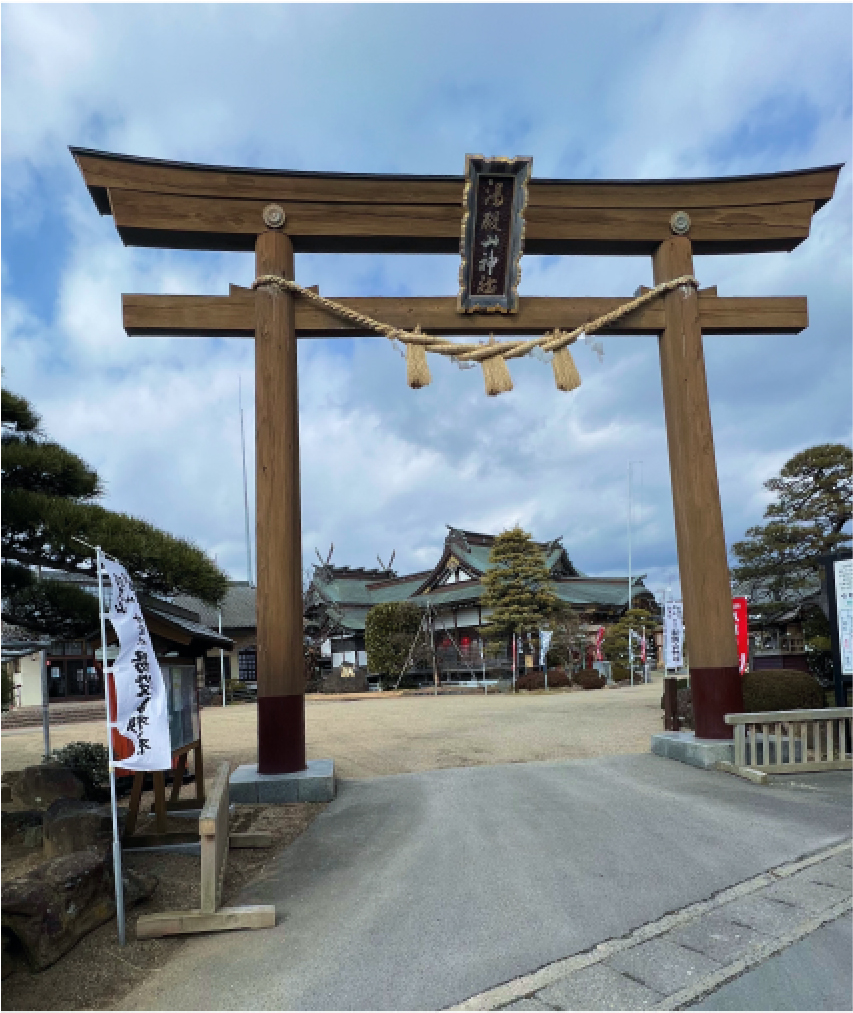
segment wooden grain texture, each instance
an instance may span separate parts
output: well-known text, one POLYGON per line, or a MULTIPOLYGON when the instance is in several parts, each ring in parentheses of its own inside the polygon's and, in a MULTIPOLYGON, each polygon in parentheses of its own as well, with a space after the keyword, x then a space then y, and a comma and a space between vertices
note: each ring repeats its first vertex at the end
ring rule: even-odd
POLYGON ((275 926, 275 905, 246 905, 244 906, 223 907, 212 913, 204 912, 198 909, 183 911, 170 911, 138 916, 136 934, 138 939, 147 939, 173 935, 241 929, 271 928, 275 926))
MULTIPOLYGON (((689 634, 690 669, 719 669, 737 665, 738 661, 731 601, 731 588, 717 474, 699 314, 699 300, 694 290, 676 290, 663 297, 666 320, 659 342, 663 396, 671 474, 678 557, 684 608, 684 622, 689 634)), ((691 244, 687 237, 674 237, 661 244, 653 259, 655 284, 693 272, 691 244)))
MULTIPOLYGON (((106 207, 106 191, 115 188, 196 196, 248 198, 282 203, 290 201, 395 204, 446 204, 461 207, 464 182, 463 176, 410 176, 353 174, 293 173, 257 170, 230 170, 226 167, 197 165, 149 159, 134 159, 102 153, 72 149, 76 162, 99 207, 106 207)), ((840 165, 790 172, 742 177, 698 179, 602 181, 532 179, 529 185, 529 207, 671 207, 683 209, 815 201, 819 207, 833 196, 840 165)))
MULTIPOLYGON (((518 314, 458 314, 455 297, 332 297, 335 301, 394 326, 411 329, 418 323, 426 333, 437 335, 536 335, 557 327, 570 330, 625 303, 629 298, 598 298, 522 297, 518 314)), ((123 325, 128 336, 184 336, 253 337, 255 324, 254 295, 251 290, 235 288, 231 296, 197 296, 126 294, 122 296, 123 325)), ((704 334, 772 334, 799 333, 809 325, 806 297, 721 297, 699 294, 700 323, 704 334)), ((375 332, 354 327, 327 311, 298 298, 295 305, 297 338, 374 336, 375 332)), ((664 303, 656 301, 634 312, 600 333, 605 334, 658 334, 664 329, 664 303)))
MULTIPOLYGON (((304 203, 282 201, 286 216, 284 229, 298 252, 430 252, 459 253, 461 207, 450 205, 304 203)), ((262 215, 266 200, 202 197, 113 189, 109 190, 110 204, 118 232, 127 245, 208 249, 253 249, 256 237, 265 230, 262 215)), ((529 207, 526 213, 525 249, 528 254, 652 253, 658 244, 671 236, 670 217, 677 205, 661 207, 569 208, 529 207)), ((808 235, 814 204, 813 200, 741 207, 731 206, 692 209, 690 236, 698 252, 730 253, 751 250, 791 250, 808 235)))
POLYGON ((271 832, 256 831, 254 832, 232 833, 229 836, 229 848, 269 848, 273 846, 275 842, 274 836, 271 832))
MULTIPOLYGON (((264 288, 254 294, 255 318, 257 554, 257 688, 259 698, 304 694, 301 565, 301 525, 297 358, 294 297, 278 288, 264 288)), ((257 237, 256 275, 275 274, 292 279, 294 266, 292 245, 285 234, 269 231, 257 237)))

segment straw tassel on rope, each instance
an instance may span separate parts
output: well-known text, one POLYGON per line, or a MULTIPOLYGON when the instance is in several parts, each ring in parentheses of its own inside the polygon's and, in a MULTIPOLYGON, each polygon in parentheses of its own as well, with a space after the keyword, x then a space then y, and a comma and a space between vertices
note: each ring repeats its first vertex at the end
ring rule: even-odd
MULTIPOLYGON (((408 386, 414 390, 431 384, 431 376, 427 361, 425 344, 407 343, 406 348, 406 359, 407 381, 408 386)), ((419 324, 415 328, 413 333, 417 334, 421 333, 419 324)))
MULTIPOLYGON (((481 360, 487 396, 492 396, 511 391, 513 387, 511 376, 505 360, 502 355, 498 354, 481 360)), ((494 344, 494 335, 490 334, 488 345, 494 344)))
POLYGON ((553 352, 552 365, 556 386, 560 391, 569 392, 581 386, 581 378, 571 353, 568 347, 563 347, 553 352))

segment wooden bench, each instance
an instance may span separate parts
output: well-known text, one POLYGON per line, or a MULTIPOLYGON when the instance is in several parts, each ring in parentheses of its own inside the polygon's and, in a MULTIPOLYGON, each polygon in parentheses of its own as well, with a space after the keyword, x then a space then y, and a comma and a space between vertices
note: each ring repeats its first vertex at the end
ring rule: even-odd
MULTIPOLYGON (((201 905, 199 909, 165 912, 139 916, 137 923, 137 938, 142 939, 168 935, 240 929, 269 928, 275 925, 275 905, 253 905, 220 907, 222 886, 229 850, 229 764, 225 761, 220 766, 199 818, 199 828, 201 847, 201 905)), ((258 836, 258 843, 263 847, 262 835, 240 835, 249 838, 258 836)), ((249 841, 238 842, 245 846, 249 841)))
POLYGON ((720 762, 719 768, 760 783, 766 782, 768 773, 787 773, 853 769, 853 758, 850 754, 849 723, 853 715, 851 706, 819 709, 730 714, 725 715, 725 722, 734 727, 734 763, 720 762))

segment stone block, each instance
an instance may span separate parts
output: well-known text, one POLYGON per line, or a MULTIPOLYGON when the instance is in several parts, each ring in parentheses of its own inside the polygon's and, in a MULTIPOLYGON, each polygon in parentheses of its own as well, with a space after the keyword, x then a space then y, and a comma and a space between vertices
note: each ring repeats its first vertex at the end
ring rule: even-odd
MULTIPOLYGON (((1 898, 3 935, 13 935, 21 947, 31 969, 37 972, 53 964, 84 936, 116 914, 111 860, 106 854, 93 851, 84 851, 47 861, 19 879, 4 879, 1 898)), ((152 893, 157 883, 156 878, 125 870, 123 876, 125 904, 129 907, 152 893)))
POLYGON ((90 802, 67 799, 59 799, 48 808, 43 820, 43 843, 45 858, 52 858, 82 850, 92 846, 103 850, 110 845, 112 834, 111 807, 90 802))
POLYGON ((707 955, 685 948, 666 938, 655 938, 614 956, 607 961, 611 966, 663 995, 668 995, 694 983, 703 977, 719 969, 721 964, 707 955))
POLYGON ((809 868, 798 874, 798 878, 802 878, 809 881, 845 890, 850 894, 853 890, 853 874, 848 863, 839 859, 830 859, 809 868))
POLYGON ((330 759, 322 760, 309 760, 306 770, 285 774, 258 774, 257 764, 242 765, 231 774, 229 784, 230 801, 242 803, 265 803, 324 802, 331 801, 335 796, 334 762, 330 759))
POLYGON ((734 762, 734 745, 733 740, 697 739, 693 732, 665 732, 651 735, 651 752, 657 755, 682 762, 703 769, 714 769, 719 761, 734 762))
POLYGON ((752 948, 768 941, 769 937, 748 926, 737 924, 716 912, 712 912, 681 928, 673 931, 665 937, 679 945, 706 955, 722 964, 727 964, 739 959, 752 948))
POLYGON ((788 904, 800 909, 804 918, 809 915, 821 913, 834 905, 849 899, 851 893, 850 889, 840 889, 814 882, 799 875, 796 875, 773 884, 762 891, 762 896, 770 899, 788 904))
POLYGON ((40 848, 42 844, 42 828, 43 812, 36 810, 26 810, 22 811, 2 811, 2 845, 19 846, 30 848, 40 848))
POLYGON ((546 1005, 533 998, 523 998, 512 1003, 506 1006, 501 1007, 502 1010, 519 1011, 553 1011, 554 1007, 546 1005))
POLYGON ((84 782, 68 768, 55 764, 42 764, 24 768, 12 785, 12 793, 15 800, 32 808, 47 809, 55 800, 67 798, 79 800, 85 797, 86 790, 84 782))
POLYGON ((791 930, 807 917, 803 911, 789 904, 763 896, 767 892, 762 890, 760 894, 754 894, 723 905, 717 910, 720 915, 739 924, 747 926, 772 937, 780 936, 791 930))
POLYGON ((662 995, 640 983, 621 974, 607 963, 597 963, 581 970, 541 990, 535 996, 553 1009, 572 1010, 639 1010, 652 1008, 661 1000, 662 995))

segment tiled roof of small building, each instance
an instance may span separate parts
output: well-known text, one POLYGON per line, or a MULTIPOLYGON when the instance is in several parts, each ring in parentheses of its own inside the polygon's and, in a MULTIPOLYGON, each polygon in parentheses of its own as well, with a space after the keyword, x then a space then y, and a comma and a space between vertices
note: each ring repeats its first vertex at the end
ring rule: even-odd
MULTIPOLYGON (((257 589, 246 582, 230 582, 221 606, 223 629, 254 629, 256 625, 256 601, 257 589)), ((198 613, 202 623, 214 629, 218 627, 218 609, 204 603, 199 599, 192 596, 183 595, 172 598, 174 604, 198 613)))

